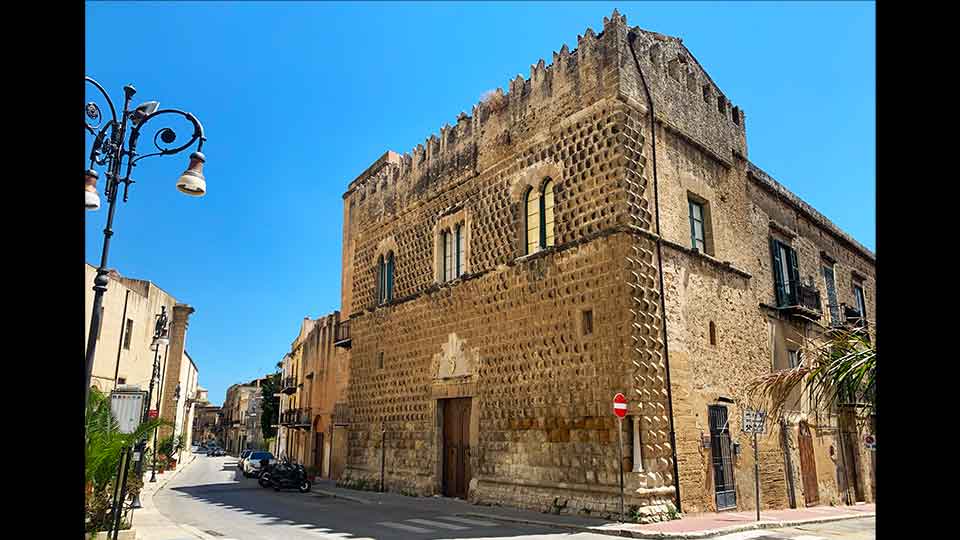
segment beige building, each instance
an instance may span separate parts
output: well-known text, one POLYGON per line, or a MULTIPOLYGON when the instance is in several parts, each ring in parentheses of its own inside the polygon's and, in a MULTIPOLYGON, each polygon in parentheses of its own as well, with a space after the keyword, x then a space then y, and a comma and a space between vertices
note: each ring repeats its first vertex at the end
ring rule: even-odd
MULTIPOLYGON (((623 429, 626 503, 649 515, 668 515, 671 505, 685 512, 754 508, 752 439, 740 430, 747 383, 756 377, 806 360, 798 353, 798 335, 814 338, 831 328, 864 324, 875 337, 875 256, 747 159, 745 114, 724 95, 680 39, 632 27, 615 11, 599 33, 589 29, 575 43, 532 65, 528 79, 518 75, 504 92, 499 89, 408 153, 387 152, 349 184, 344 199, 343 302, 334 341, 350 358, 344 422, 349 424, 345 480, 384 481, 389 490, 453 496, 531 508, 611 514, 619 507, 617 429, 623 429), (612 414, 611 400, 618 391, 629 397, 629 416, 621 425, 612 414)), ((875 495, 861 433, 835 416, 817 424, 800 407, 785 425, 768 426, 759 447, 762 507, 769 508, 872 500, 875 495)), ((290 373, 300 369, 295 346, 290 373)))
POLYGON ((317 467, 319 476, 326 478, 338 478, 345 466, 347 446, 347 426, 344 411, 349 370, 348 356, 345 350, 334 346, 339 320, 339 312, 334 312, 314 320, 305 317, 301 325, 300 333, 292 344, 291 352, 282 360, 280 435, 282 453, 309 467, 317 467))
POLYGON ((259 419, 261 396, 261 385, 264 378, 259 378, 244 384, 236 384, 229 387, 226 396, 221 412, 224 443, 224 447, 230 454, 238 454, 243 450, 249 448, 261 448, 263 444, 262 430, 259 419))
MULTIPOLYGON (((155 359, 159 366, 159 379, 154 382, 152 399, 149 408, 156 409, 159 401, 159 416, 174 425, 160 429, 160 437, 164 438, 172 433, 185 435, 185 441, 189 441, 192 428, 192 405, 199 378, 198 368, 185 350, 188 320, 194 309, 180 302, 150 281, 124 277, 112 270, 102 304, 101 325, 90 384, 107 393, 120 385, 135 386, 148 392, 155 359), (152 350, 156 321, 162 309, 166 310, 169 323, 169 345, 158 350, 152 350)), ((90 320, 94 296, 92 285, 96 276, 96 267, 85 263, 85 321, 90 320)), ((85 340, 90 329, 85 327, 85 340)))

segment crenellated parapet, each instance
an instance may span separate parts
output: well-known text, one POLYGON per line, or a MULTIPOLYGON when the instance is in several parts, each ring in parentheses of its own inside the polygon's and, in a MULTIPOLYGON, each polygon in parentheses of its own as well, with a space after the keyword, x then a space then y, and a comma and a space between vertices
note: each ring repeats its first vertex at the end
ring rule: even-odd
POLYGON ((604 18, 602 32, 596 33, 591 27, 577 37, 576 48, 571 50, 566 43, 552 53, 552 63, 541 59, 530 65, 528 77, 518 74, 507 82, 506 89, 497 88, 485 93, 468 114, 461 111, 453 124, 446 124, 411 150, 401 154, 388 152, 352 182, 343 197, 351 197, 361 210, 361 223, 366 219, 378 219, 430 197, 438 191, 473 176, 514 153, 518 144, 529 144, 557 130, 561 120, 601 99, 627 96, 646 107, 646 100, 631 52, 631 43, 650 87, 658 118, 728 161, 733 157, 731 152, 746 156, 744 117, 740 109, 732 105, 677 38, 628 27, 625 16, 614 10, 611 16, 604 18))
POLYGON ((744 112, 727 98, 679 38, 635 28, 630 29, 630 58, 623 71, 622 92, 646 106, 647 100, 636 66, 640 65, 654 103, 655 112, 658 120, 709 150, 724 162, 731 163, 735 155, 743 158, 747 156, 744 112))

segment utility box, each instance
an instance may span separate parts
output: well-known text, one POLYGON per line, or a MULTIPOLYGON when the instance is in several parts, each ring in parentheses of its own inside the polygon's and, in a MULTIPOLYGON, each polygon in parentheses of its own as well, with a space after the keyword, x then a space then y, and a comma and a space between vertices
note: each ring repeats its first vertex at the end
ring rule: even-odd
POLYGON ((147 393, 138 389, 128 389, 125 388, 112 391, 110 395, 111 401, 111 413, 118 423, 120 432, 128 434, 133 433, 142 421, 146 402, 147 393))

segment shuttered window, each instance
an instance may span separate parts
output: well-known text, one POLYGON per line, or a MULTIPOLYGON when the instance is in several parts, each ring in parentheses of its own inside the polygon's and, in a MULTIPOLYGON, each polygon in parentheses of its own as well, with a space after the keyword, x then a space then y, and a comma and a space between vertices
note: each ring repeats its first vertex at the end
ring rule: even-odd
POLYGON ((791 247, 775 239, 770 238, 773 268, 776 299, 778 307, 783 307, 797 304, 796 291, 799 284, 799 274, 796 253, 791 247))
POLYGON ((453 239, 449 230, 447 230, 442 233, 441 239, 443 248, 443 265, 442 280, 447 281, 453 278, 453 239))
POLYGON ((393 297, 393 291, 395 260, 393 253, 390 253, 387 258, 386 267, 386 302, 392 301, 393 297))
POLYGON ((704 210, 702 205, 689 199, 689 215, 691 231, 691 239, 692 247, 697 249, 705 253, 706 249, 704 226, 704 210))
POLYGON ((465 245, 463 237, 463 225, 457 225, 455 231, 455 250, 456 255, 455 266, 455 276, 459 277, 463 274, 465 245))
POLYGON ((526 254, 534 253, 539 249, 540 227, 539 196, 537 192, 531 188, 527 192, 525 197, 526 221, 526 254))
POLYGON ((541 200, 542 214, 542 222, 541 247, 549 247, 555 245, 554 227, 554 204, 553 181, 548 179, 544 184, 541 200))

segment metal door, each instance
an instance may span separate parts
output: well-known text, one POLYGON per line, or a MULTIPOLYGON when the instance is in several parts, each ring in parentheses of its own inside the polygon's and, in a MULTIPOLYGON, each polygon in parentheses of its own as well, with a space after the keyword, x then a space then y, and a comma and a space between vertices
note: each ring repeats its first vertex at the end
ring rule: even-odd
POLYGON ((734 482, 731 443, 726 406, 709 406, 709 419, 711 436, 712 458, 717 509, 722 510, 736 508, 736 494, 734 482))
POLYGON ((819 501, 819 494, 817 476, 812 437, 808 423, 804 421, 799 422, 798 438, 801 466, 801 470, 804 492, 805 502, 806 506, 815 506, 819 501))

